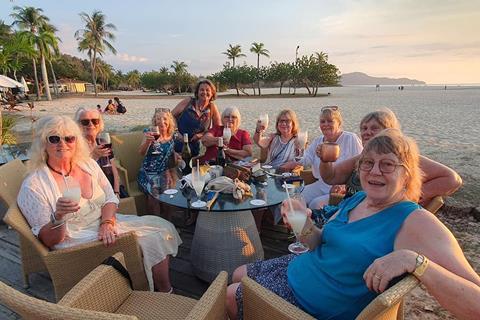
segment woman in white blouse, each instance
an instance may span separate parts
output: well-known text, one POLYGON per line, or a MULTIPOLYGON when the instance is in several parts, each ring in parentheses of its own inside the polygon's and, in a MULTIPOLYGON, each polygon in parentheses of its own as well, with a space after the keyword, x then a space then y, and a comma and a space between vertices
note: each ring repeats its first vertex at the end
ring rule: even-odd
POLYGON ((306 186, 302 193, 308 205, 312 209, 318 209, 328 202, 329 195, 332 188, 340 188, 326 183, 322 180, 319 170, 320 159, 317 155, 317 150, 318 146, 326 142, 333 142, 338 144, 340 148, 340 154, 337 160, 341 161, 360 154, 363 149, 360 138, 355 133, 343 131, 342 126, 343 120, 338 106, 328 106, 321 109, 320 118, 320 128, 322 135, 315 139, 309 146, 305 152, 304 158, 299 162, 290 162, 285 166, 289 169, 298 165, 311 166, 313 175, 318 180, 314 183, 306 186))
POLYGON ((135 216, 116 214, 118 201, 109 182, 95 160, 91 159, 88 146, 77 124, 71 119, 65 116, 49 116, 38 120, 36 130, 37 134, 32 144, 31 150, 30 173, 24 181, 17 199, 18 205, 31 227, 34 234, 47 246, 52 249, 66 248, 90 241, 101 240, 107 246, 112 245, 119 234, 133 230, 137 233, 143 253, 145 270, 151 290, 166 292, 172 291, 168 273, 169 255, 176 255, 181 240, 175 228, 170 222, 155 216, 135 216))

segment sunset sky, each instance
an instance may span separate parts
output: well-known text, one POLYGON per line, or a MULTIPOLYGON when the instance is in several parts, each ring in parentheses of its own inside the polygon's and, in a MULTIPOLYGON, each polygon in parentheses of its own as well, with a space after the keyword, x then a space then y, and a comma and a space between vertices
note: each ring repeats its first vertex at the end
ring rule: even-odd
POLYGON ((78 52, 74 33, 83 26, 78 14, 83 11, 90 14, 95 9, 102 11, 117 28, 114 46, 118 52, 116 56, 109 54, 103 58, 117 69, 147 71, 170 65, 173 59, 187 62, 189 72, 198 75, 206 75, 220 70, 227 59, 222 53, 231 44, 240 44, 247 57, 239 59, 237 63, 256 64, 256 57, 248 51, 252 42, 263 42, 271 54, 270 58, 261 57, 261 64, 277 61, 295 61, 295 48, 299 45, 299 56, 322 50, 329 55, 329 61, 337 65, 342 73, 358 71, 374 76, 401 77, 413 78, 435 84, 480 83, 480 4, 479 0, 437 1, 392 0, 378 1, 369 0, 295 1, 290 0, 196 1, 120 1, 116 0, 50 1, 11 1, 1 0, 0 5, 0 18, 7 23, 13 22, 10 14, 14 5, 40 7, 59 30, 61 52, 86 58, 86 54, 78 52))

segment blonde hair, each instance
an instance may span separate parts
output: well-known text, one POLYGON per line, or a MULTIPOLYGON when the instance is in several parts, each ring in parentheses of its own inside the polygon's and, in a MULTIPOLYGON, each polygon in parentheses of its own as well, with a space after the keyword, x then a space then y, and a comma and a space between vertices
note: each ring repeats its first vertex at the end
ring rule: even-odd
POLYGON ((75 123, 76 121, 78 125, 81 126, 80 121, 83 114, 87 112, 94 112, 98 115, 99 123, 98 128, 98 132, 102 132, 104 129, 104 122, 103 118, 101 114, 97 109, 80 107, 80 108, 77 109, 74 116, 75 123))
POLYGON ((48 155, 46 151, 49 136, 53 135, 66 136, 76 136, 76 147, 72 159, 72 164, 88 161, 90 158, 90 150, 86 141, 83 136, 82 131, 74 120, 66 116, 47 116, 37 120, 35 128, 36 136, 32 143, 29 153, 30 160, 29 165, 29 170, 35 170, 44 166, 48 159, 48 155))
POLYGON ((322 108, 320 115, 320 119, 325 118, 336 120, 339 124, 339 127, 341 127, 343 122, 343 119, 339 108, 337 107, 333 108, 326 107, 322 108))
POLYGON ((401 128, 400 124, 394 112, 387 108, 382 108, 382 109, 371 112, 364 116, 360 123, 360 128, 366 123, 372 120, 377 121, 384 129, 391 128, 400 130, 401 128))
POLYGON ((176 128, 176 122, 172 114, 168 108, 156 108, 151 120, 151 124, 154 126, 157 126, 156 119, 157 114, 164 114, 167 116, 168 124, 167 134, 168 136, 172 136, 176 128))
POLYGON ((379 154, 386 154, 391 153, 395 154, 399 161, 404 167, 407 175, 405 189, 405 195, 410 201, 418 202, 420 198, 421 194, 422 179, 423 173, 419 166, 419 152, 416 142, 411 138, 404 135, 400 130, 391 128, 382 131, 370 140, 368 142, 364 148, 361 155, 360 160, 362 160, 367 153, 372 152, 379 154))
POLYGON ((299 124, 297 116, 295 112, 291 109, 284 109, 277 115, 276 122, 276 133, 277 135, 281 135, 280 130, 279 132, 278 126, 280 119, 283 116, 289 116, 292 121, 292 132, 293 136, 296 136, 300 128, 299 129, 299 124))
POLYGON ((238 126, 242 125, 241 124, 241 115, 238 109, 239 108, 233 107, 227 107, 222 113, 222 121, 225 116, 235 115, 237 117, 238 121, 238 126))

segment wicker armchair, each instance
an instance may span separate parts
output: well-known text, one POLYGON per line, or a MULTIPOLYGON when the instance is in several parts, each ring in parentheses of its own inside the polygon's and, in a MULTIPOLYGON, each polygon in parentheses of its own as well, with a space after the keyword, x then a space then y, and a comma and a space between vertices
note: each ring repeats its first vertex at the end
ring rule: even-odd
MULTIPOLYGON (((244 277, 242 280, 244 319, 267 320, 275 319, 282 320, 307 319, 314 319, 314 318, 298 308, 289 303, 248 277, 244 277)), ((413 276, 409 275, 378 296, 357 316, 356 320, 399 320, 403 319, 403 297, 418 285, 419 281, 413 276)))
POLYGON ((134 197, 138 213, 143 214, 146 212, 146 198, 144 193, 140 191, 137 182, 137 176, 142 163, 143 157, 137 152, 144 135, 143 132, 138 131, 124 134, 120 134, 112 136, 112 146, 115 156, 117 168, 123 184, 125 186, 130 197, 134 197))
POLYGON ((9 208, 4 218, 5 222, 18 232, 21 241, 22 261, 22 266, 25 284, 28 285, 28 273, 38 271, 48 271, 52 280, 57 301, 80 280, 106 258, 119 251, 124 253, 127 258, 127 265, 130 271, 135 289, 140 290, 148 290, 148 284, 144 269, 141 249, 139 246, 136 234, 133 231, 122 235, 118 237, 114 245, 107 247, 100 241, 96 241, 64 249, 56 250, 50 250, 39 241, 32 233, 30 227, 22 214, 16 205, 9 208))

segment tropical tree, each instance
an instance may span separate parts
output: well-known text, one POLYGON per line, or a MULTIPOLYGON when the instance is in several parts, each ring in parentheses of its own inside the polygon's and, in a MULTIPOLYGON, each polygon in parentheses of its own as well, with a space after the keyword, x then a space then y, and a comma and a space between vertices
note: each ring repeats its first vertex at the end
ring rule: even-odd
POLYGON ((36 52, 32 45, 26 39, 16 32, 12 34, 8 38, 4 38, 0 42, 0 70, 3 74, 12 73, 14 78, 18 81, 17 74, 18 71, 23 69, 26 63, 25 59, 29 59, 32 57, 36 57, 36 52))
POLYGON ((257 56, 257 62, 258 80, 257 78, 258 91, 259 95, 261 95, 260 86, 260 55, 267 57, 270 57, 269 53, 271 53, 264 46, 264 44, 262 43, 253 42, 251 49, 250 47, 250 52, 255 53, 257 56))
POLYGON ((188 65, 184 62, 180 61, 173 61, 171 67, 174 72, 173 78, 175 85, 178 89, 179 94, 180 93, 182 92, 181 88, 184 81, 187 77, 185 76, 189 73, 187 73, 187 69, 188 65))
POLYGON ((295 65, 291 63, 279 62, 281 63, 275 62, 271 64, 269 69, 268 69, 266 78, 268 81, 275 82, 279 82, 280 84, 280 89, 279 93, 281 96, 282 92, 282 89, 284 85, 285 82, 291 80, 295 67, 295 65))
POLYGON ((135 70, 128 72, 126 76, 126 81, 129 86, 137 90, 141 82, 141 76, 139 71, 138 70, 135 70))
POLYGON ((48 61, 50 69, 54 83, 54 88, 55 94, 58 98, 59 91, 55 71, 53 67, 52 61, 59 57, 60 53, 58 43, 61 42, 60 38, 56 37, 55 34, 58 30, 56 27, 47 23, 40 27, 40 33, 42 34, 45 41, 44 42, 44 58, 48 61))
POLYGON ((241 57, 246 57, 246 55, 242 53, 241 52, 241 46, 239 45, 231 46, 233 45, 229 44, 229 48, 224 52, 221 53, 224 54, 229 58, 227 59, 232 59, 232 67, 235 67, 235 59, 241 57))
POLYGON ((109 86, 109 81, 114 75, 114 71, 113 67, 100 59, 98 59, 97 62, 96 66, 96 70, 100 78, 102 83, 102 87, 104 90, 108 90, 109 86))
POLYGON ((91 69, 95 95, 97 96, 97 89, 96 85, 97 81, 96 76, 97 55, 102 57, 107 49, 114 54, 117 52, 110 42, 115 40, 115 35, 111 32, 116 29, 115 25, 106 22, 106 16, 100 11, 95 10, 91 16, 84 12, 80 13, 80 17, 85 24, 85 29, 80 29, 75 32, 75 37, 78 42, 78 50, 81 52, 87 51, 90 62, 91 69))
MULTIPOLYGON (((14 19, 13 24, 19 26, 20 30, 24 30, 23 36, 29 39, 30 43, 36 45, 36 40, 39 32, 39 28, 45 24, 48 23, 49 19, 47 16, 43 15, 43 10, 40 8, 28 7, 24 7, 14 6, 12 15, 10 16, 14 19)), ((41 99, 40 98, 40 92, 38 79, 37 72, 36 61, 36 57, 32 57, 32 61, 34 77, 35 85, 37 96, 37 100, 41 99)), ((47 88, 47 92, 49 92, 48 87, 47 88)))

